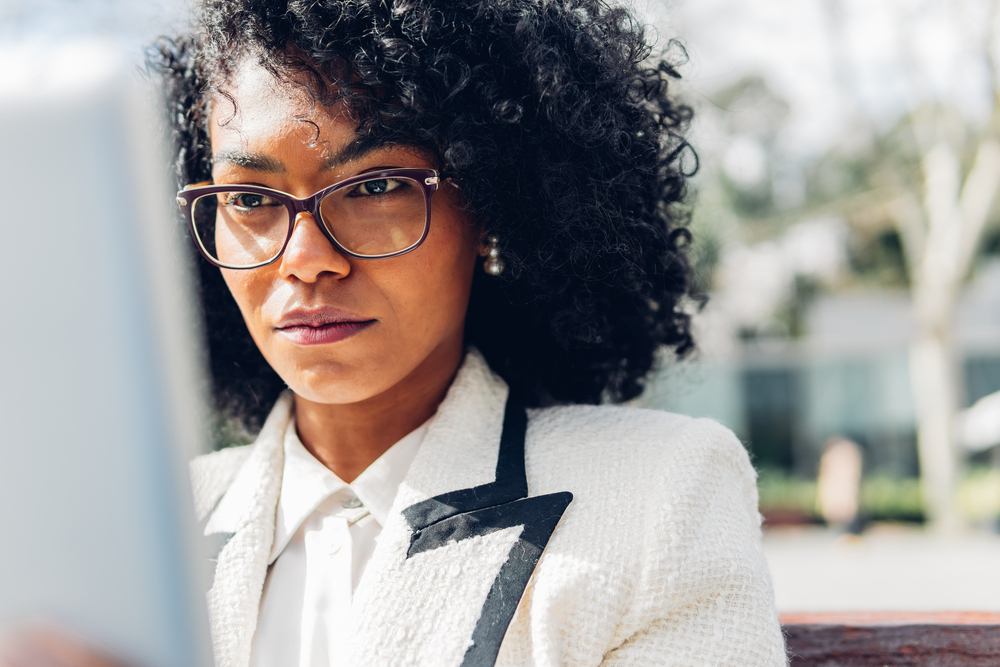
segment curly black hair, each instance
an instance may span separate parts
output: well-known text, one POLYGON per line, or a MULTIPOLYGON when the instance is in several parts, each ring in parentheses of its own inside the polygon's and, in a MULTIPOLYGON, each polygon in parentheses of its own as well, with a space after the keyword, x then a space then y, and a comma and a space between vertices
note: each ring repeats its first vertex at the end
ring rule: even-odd
MULTIPOLYGON (((686 305, 694 290, 687 252, 687 183, 697 159, 684 137, 692 111, 668 96, 668 81, 679 76, 674 61, 652 59, 644 27, 626 10, 601 0, 205 0, 199 9, 197 30, 178 37, 161 39, 151 51, 151 64, 164 77, 176 152, 176 176, 183 185, 209 179, 208 97, 223 93, 224 82, 244 58, 254 58, 275 75, 306 74, 311 95, 319 103, 343 102, 353 113, 361 137, 428 148, 450 167, 471 216, 497 237, 507 270, 498 278, 476 271, 466 323, 466 339, 529 405, 622 401, 638 396, 662 346, 682 357, 694 347, 686 305)), ((199 261, 199 278, 217 404, 252 422, 260 419, 284 385, 256 348, 217 269, 199 261)))

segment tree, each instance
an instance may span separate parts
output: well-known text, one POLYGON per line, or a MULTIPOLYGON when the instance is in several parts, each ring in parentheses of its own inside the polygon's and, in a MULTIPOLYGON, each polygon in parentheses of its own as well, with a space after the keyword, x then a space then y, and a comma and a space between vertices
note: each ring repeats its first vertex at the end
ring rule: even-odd
POLYGON ((914 133, 929 135, 929 140, 921 141, 921 194, 907 187, 890 206, 904 244, 911 280, 914 333, 910 351, 910 369, 912 389, 917 410, 918 451, 921 465, 925 506, 932 521, 940 527, 949 528, 957 524, 953 498, 959 463, 953 435, 955 414, 960 406, 960 373, 956 360, 953 334, 956 304, 962 286, 972 267, 1000 180, 1000 149, 993 131, 985 133, 978 142, 972 168, 963 170, 956 146, 947 140, 946 133, 934 128, 923 129, 914 118, 914 133))
MULTIPOLYGON (((910 348, 911 385, 917 412, 917 440, 925 507, 933 526, 949 530, 959 523, 953 499, 960 463, 954 442, 954 420, 961 401, 961 376, 954 343, 955 307, 962 287, 971 270, 1000 185, 1000 94, 995 56, 995 27, 999 2, 992 0, 988 9, 988 25, 977 48, 988 75, 992 110, 989 122, 979 130, 962 121, 957 110, 945 105, 928 103, 905 116, 898 130, 909 133, 919 169, 908 168, 901 153, 874 150, 882 155, 881 179, 886 183, 884 204, 899 231, 909 271, 913 319, 913 337, 910 348), (966 155, 973 156, 967 167, 962 161, 966 155)), ((910 74, 915 80, 921 76, 912 51, 908 59, 910 74)), ((838 0, 828 0, 832 15, 839 15, 838 0)), ((968 2, 956 11, 970 7, 968 2)), ((849 75, 840 78, 849 82, 849 75)))

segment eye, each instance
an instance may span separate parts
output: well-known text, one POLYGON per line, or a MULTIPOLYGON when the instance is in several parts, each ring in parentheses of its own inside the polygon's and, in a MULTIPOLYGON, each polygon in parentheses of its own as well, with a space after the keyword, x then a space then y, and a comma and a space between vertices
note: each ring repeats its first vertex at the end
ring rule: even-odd
POLYGON ((275 199, 266 195, 251 193, 226 193, 224 200, 224 205, 244 210, 251 210, 263 207, 276 206, 281 204, 275 199))
POLYGON ((375 196, 384 195, 398 188, 403 185, 401 181, 394 179, 373 179, 375 180, 366 181, 358 185, 352 192, 352 196, 375 196))

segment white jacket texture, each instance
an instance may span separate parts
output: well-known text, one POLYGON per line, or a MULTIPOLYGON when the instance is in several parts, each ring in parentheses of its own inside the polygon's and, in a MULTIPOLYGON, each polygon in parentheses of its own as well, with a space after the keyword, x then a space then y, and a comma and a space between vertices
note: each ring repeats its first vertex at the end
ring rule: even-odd
MULTIPOLYGON (((785 649, 761 544, 755 475, 743 446, 730 431, 713 421, 648 410, 619 407, 571 406, 529 410, 523 457, 528 496, 573 497, 563 514, 541 517, 556 526, 547 542, 530 537, 534 515, 517 525, 510 510, 520 501, 468 513, 461 528, 450 529, 434 548, 414 550, 419 531, 403 513, 412 506, 462 489, 486 489, 500 477, 498 458, 508 390, 477 352, 471 349, 433 420, 400 490, 353 599, 350 663, 359 667, 492 665, 503 666, 785 666, 785 649), (495 604, 509 604, 514 617, 505 631, 483 613, 489 599, 495 604), (519 586, 507 575, 531 559, 533 545, 543 549, 532 574, 529 565, 519 586), (476 638, 494 636, 498 647, 475 653, 476 638)), ((283 462, 282 435, 293 414, 290 393, 277 402, 254 445, 210 453, 191 462, 195 503, 208 535, 220 548, 208 600, 217 667, 247 667, 274 533, 283 462)))

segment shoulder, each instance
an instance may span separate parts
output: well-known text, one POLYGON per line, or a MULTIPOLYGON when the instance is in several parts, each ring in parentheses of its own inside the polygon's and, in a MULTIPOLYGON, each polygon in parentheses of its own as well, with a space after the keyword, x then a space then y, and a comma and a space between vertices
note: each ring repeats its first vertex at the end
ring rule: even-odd
MULTIPOLYGON (((551 616, 551 607, 580 610, 599 618, 586 631, 601 638, 602 654, 619 646, 624 665, 630 638, 651 637, 649 645, 669 648, 676 664, 780 664, 784 657, 767 567, 760 546, 760 517, 757 507, 756 476, 745 448, 730 430, 715 421, 650 410, 605 406, 571 406, 531 411, 526 442, 526 468, 530 496, 569 490, 574 498, 560 521, 536 569, 533 598, 540 612, 551 616)), ((577 621, 566 616, 567 628, 577 621)))
POLYGON ((526 466, 532 495, 568 490, 574 494, 573 512, 583 524, 614 525, 616 533, 646 544, 653 552, 664 553, 668 546, 673 558, 691 557, 691 565, 698 564, 700 546, 712 541, 715 551, 740 551, 752 547, 760 528, 755 472, 745 448, 730 430, 715 421, 650 410, 608 406, 572 406, 532 411, 526 446, 526 466))
POLYGON ((196 515, 200 522, 208 515, 231 484, 250 453, 252 445, 222 449, 196 458, 189 463, 189 470, 196 515))
POLYGON ((555 458, 569 462, 588 461, 590 465, 609 469, 623 475, 645 478, 655 471, 674 477, 683 476, 696 469, 713 469, 742 478, 754 486, 756 477, 744 446, 729 429, 713 420, 694 418, 663 411, 617 406, 565 406, 529 411, 529 455, 536 455, 544 459, 555 458))
POLYGON ((189 469, 196 514, 199 521, 204 520, 212 511, 237 477, 254 452, 258 465, 257 476, 277 475, 280 480, 281 472, 281 459, 279 454, 276 469, 273 453, 281 449, 283 435, 293 419, 293 397, 290 391, 285 391, 276 401, 253 444, 227 448, 198 457, 189 463, 189 469))

